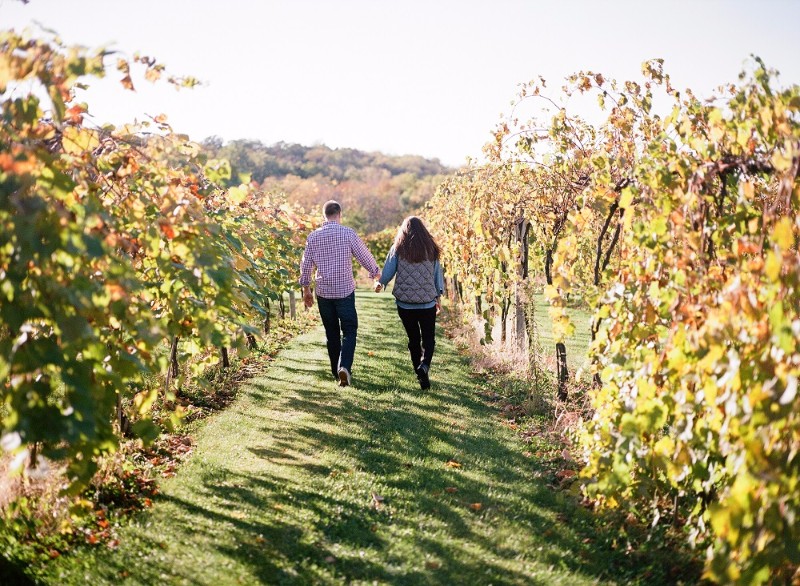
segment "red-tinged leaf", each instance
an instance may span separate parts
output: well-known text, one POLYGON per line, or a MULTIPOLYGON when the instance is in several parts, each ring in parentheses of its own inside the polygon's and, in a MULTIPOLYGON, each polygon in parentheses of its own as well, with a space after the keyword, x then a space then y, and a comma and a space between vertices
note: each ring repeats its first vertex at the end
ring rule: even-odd
POLYGON ((109 522, 105 519, 102 519, 97 522, 97 523, 100 528, 105 529, 109 526, 109 522))
POLYGON ((127 75, 121 79, 120 82, 124 88, 131 91, 135 91, 135 89, 131 78, 130 75, 127 75))
POLYGON ((452 494, 458 492, 458 489, 455 487, 447 487, 444 489, 446 493, 452 494))
POLYGON ((87 543, 91 544, 93 545, 98 543, 98 537, 94 534, 88 534, 86 538, 87 543))
POLYGON ((66 110, 65 120, 74 124, 82 124, 83 118, 84 108, 80 105, 76 105, 66 110))
POLYGON ((175 233, 174 229, 171 224, 165 221, 159 222, 159 227, 162 233, 166 238, 171 240, 175 237, 175 233))
POLYGON ((469 508, 474 511, 478 511, 482 509, 482 503, 480 503, 476 502, 469 505, 469 508))
POLYGON ((58 558, 61 554, 60 552, 54 549, 51 549, 48 553, 49 557, 52 559, 58 558))

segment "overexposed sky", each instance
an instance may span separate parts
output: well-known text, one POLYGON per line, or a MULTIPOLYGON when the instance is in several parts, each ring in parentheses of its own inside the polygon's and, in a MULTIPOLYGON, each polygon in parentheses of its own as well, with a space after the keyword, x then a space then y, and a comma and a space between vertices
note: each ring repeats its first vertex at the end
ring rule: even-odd
POLYGON ((178 92, 164 83, 155 85, 135 79, 137 93, 123 91, 111 59, 112 81, 94 82, 85 99, 97 123, 122 123, 165 112, 174 129, 199 140, 214 134, 226 139, 256 139, 268 144, 281 141, 421 155, 455 166, 479 155, 501 113, 508 112, 518 84, 542 75, 556 88, 566 76, 586 68, 620 79, 638 77, 641 61, 661 56, 676 88, 690 87, 702 96, 721 83, 734 81, 752 52, 780 71, 783 85, 800 83, 796 28, 800 18, 800 0, 550 0, 32 0, 0 0, 0 29, 22 29, 38 23, 57 32, 66 43, 94 47, 106 45, 131 57, 136 52, 157 57, 172 73, 199 77, 204 86, 178 92))

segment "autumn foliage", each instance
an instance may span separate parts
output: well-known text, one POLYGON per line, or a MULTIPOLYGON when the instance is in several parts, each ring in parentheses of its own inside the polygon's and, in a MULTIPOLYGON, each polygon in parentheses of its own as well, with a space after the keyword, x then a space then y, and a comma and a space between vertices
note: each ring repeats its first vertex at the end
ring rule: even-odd
POLYGON ((706 577, 721 583, 753 584, 789 581, 800 564, 800 527, 797 494, 800 481, 800 261, 800 183, 797 170, 800 163, 800 87, 779 88, 775 74, 756 58, 751 71, 705 100, 673 88, 659 60, 643 64, 643 80, 618 83, 592 71, 575 74, 554 98, 543 79, 523 86, 513 115, 498 127, 495 141, 487 147, 490 163, 476 166, 443 186, 432 203, 432 222, 445 250, 447 270, 492 304, 512 297, 511 288, 524 280, 515 228, 530 222, 532 247, 539 248, 537 274, 547 274, 545 291, 562 338, 575 330, 563 310, 571 293, 583 295, 593 312, 591 360, 595 384, 590 394, 594 415, 583 424, 575 445, 583 457, 585 492, 599 507, 622 508, 653 527, 668 524, 683 527, 689 542, 708 551, 706 577), (598 112, 581 118, 564 106, 567 101, 599 104, 598 112), (529 103, 545 107, 545 114, 520 122, 519 114, 529 103), (460 210, 463 229, 454 225, 460 210))
MULTIPOLYGON (((3 447, 23 462, 29 445, 48 458, 67 458, 76 488, 95 472, 97 456, 115 450, 122 432, 152 439, 159 431, 147 415, 157 398, 174 399, 172 387, 153 384, 154 376, 168 372, 168 350, 181 339, 185 356, 201 355, 207 348, 232 347, 245 351, 246 339, 260 334, 271 303, 286 290, 301 250, 300 234, 312 224, 297 210, 244 184, 222 190, 217 185, 231 176, 229 163, 206 158, 198 145, 173 132, 162 114, 136 126, 96 128, 87 123, 88 104, 76 102, 75 93, 92 78, 109 73, 108 54, 7 32, 0 35, 0 95, 3 99, 0 132, 0 304, 0 376, 2 380, 3 447)), ((125 88, 132 88, 131 68, 143 68, 144 79, 157 80, 165 69, 152 58, 136 56, 132 61, 116 60, 115 67, 125 88)), ((170 78, 178 86, 194 85, 192 79, 170 78)), ((195 372, 215 356, 191 362, 195 372)))

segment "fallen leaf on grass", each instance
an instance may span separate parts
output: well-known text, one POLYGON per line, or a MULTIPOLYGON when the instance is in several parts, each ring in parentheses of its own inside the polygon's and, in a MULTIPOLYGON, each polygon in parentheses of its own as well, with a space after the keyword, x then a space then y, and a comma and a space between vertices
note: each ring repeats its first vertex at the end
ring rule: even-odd
POLYGON ((478 511, 482 509, 482 503, 473 503, 469 505, 469 508, 473 510, 474 511, 478 511))
POLYGON ((381 507, 382 506, 385 499, 382 495, 373 492, 371 495, 372 497, 373 505, 376 509, 381 507))
POLYGON ((435 570, 441 568, 441 564, 439 561, 433 560, 428 560, 430 561, 426 561, 425 566, 427 569, 431 569, 435 570))
POLYGON ((443 490, 448 493, 453 494, 459 491, 458 490, 456 487, 447 487, 443 490))
POLYGON ((558 471, 555 476, 558 480, 562 480, 573 477, 576 475, 576 470, 566 469, 558 471))
POLYGON ((445 463, 447 467, 456 468, 461 468, 461 464, 458 462, 454 460, 449 460, 445 463))
POLYGON ((330 555, 326 557, 324 561, 327 563, 331 564, 335 562, 336 560, 336 558, 334 556, 330 555))

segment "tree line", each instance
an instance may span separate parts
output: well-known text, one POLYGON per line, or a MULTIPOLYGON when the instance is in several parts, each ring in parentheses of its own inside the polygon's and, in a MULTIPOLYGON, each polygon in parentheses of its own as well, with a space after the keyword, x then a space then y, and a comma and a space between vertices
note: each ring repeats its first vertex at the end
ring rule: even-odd
POLYGON ((288 201, 315 213, 325 200, 334 199, 342 203, 345 211, 345 222, 363 234, 370 234, 398 225, 403 218, 421 208, 433 195, 438 184, 453 171, 436 160, 413 155, 393 156, 377 152, 366 152, 350 148, 330 148, 323 145, 307 146, 282 142, 266 145, 257 140, 233 140, 225 143, 218 137, 209 137, 201 144, 210 157, 229 161, 231 166, 230 185, 242 182, 255 182, 263 191, 284 193, 288 201))

